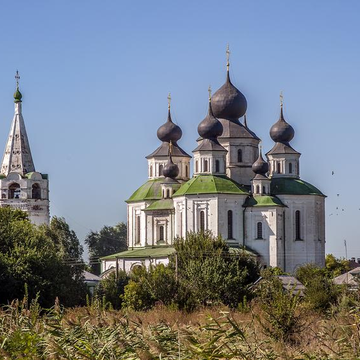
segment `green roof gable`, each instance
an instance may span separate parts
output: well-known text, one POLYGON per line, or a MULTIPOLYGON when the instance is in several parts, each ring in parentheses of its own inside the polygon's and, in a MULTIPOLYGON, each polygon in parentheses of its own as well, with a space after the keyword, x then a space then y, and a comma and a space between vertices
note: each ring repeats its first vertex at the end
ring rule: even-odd
POLYGON ((174 197, 186 195, 209 194, 227 194, 244 195, 248 195, 249 193, 247 189, 231 179, 225 176, 215 175, 206 175, 202 174, 194 177, 182 185, 180 188, 173 196, 174 197))
POLYGON ((119 253, 112 254, 101 258, 101 260, 110 260, 118 258, 120 259, 123 258, 131 258, 135 259, 142 258, 161 258, 166 257, 170 255, 175 252, 175 249, 172 247, 161 246, 163 247, 157 247, 137 248, 133 249, 124 251, 119 253))
POLYGON ((300 179, 292 178, 271 178, 271 193, 274 195, 316 195, 325 196, 321 191, 312 185, 300 179))
POLYGON ((266 195, 262 196, 257 196, 249 197, 246 201, 244 205, 244 207, 264 207, 285 206, 281 201, 281 200, 274 196, 269 196, 266 195))
POLYGON ((134 192, 131 196, 126 202, 132 202, 148 200, 156 200, 161 199, 162 195, 161 190, 161 182, 165 179, 159 178, 161 179, 157 179, 149 180, 134 192))
POLYGON ((157 200, 155 201, 145 209, 145 211, 160 210, 172 210, 174 209, 173 200, 171 199, 160 199, 162 200, 157 200))

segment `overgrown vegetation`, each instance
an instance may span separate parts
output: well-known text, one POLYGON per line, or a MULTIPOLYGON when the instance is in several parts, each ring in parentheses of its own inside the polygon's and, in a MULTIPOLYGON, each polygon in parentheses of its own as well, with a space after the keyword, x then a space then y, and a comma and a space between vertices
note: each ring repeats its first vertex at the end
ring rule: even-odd
POLYGON ((38 296, 41 306, 51 307, 57 296, 65 306, 71 306, 83 304, 86 296, 86 287, 82 278, 82 272, 86 265, 81 260, 82 249, 76 236, 69 228, 64 219, 53 217, 50 226, 37 227, 31 224, 24 212, 6 207, 0 209, 0 304, 10 303, 14 299, 21 299, 24 295, 27 284, 28 294, 32 300, 38 296))
POLYGON ((304 323, 301 332, 293 334, 292 343, 282 337, 275 337, 265 329, 259 320, 266 321, 263 310, 253 302, 249 313, 232 312, 226 307, 209 307, 190 314, 160 306, 146 312, 129 312, 105 310, 106 306, 103 302, 95 300, 87 307, 66 310, 57 303, 49 310, 44 311, 35 299, 30 302, 26 296, 21 302, 15 301, 0 311, 0 358, 6 360, 14 359, 39 360, 91 359, 107 360, 120 359, 124 360, 177 359, 187 360, 220 359, 312 359, 316 360, 335 359, 358 359, 360 355, 360 302, 345 311, 336 312, 329 316, 323 316, 304 309, 301 316, 304 323))

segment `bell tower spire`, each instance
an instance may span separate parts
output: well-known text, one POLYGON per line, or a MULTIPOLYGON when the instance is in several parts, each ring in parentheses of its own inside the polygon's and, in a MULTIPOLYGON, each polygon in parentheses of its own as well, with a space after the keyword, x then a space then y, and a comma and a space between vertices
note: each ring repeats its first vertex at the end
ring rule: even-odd
POLYGON ((15 80, 16 78, 16 89, 14 95, 15 111, 7 143, 5 150, 1 167, 1 174, 6 176, 11 172, 15 172, 24 175, 27 173, 36 171, 33 161, 24 121, 22 114, 22 95, 19 88, 19 84, 20 76, 18 71, 16 71, 15 80))

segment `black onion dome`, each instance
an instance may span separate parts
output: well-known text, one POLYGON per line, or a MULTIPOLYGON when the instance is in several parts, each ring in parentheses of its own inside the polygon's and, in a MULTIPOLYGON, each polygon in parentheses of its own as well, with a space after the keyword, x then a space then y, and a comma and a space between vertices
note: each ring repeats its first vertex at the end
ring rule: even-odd
POLYGON ((269 170, 269 166, 267 162, 263 159, 262 154, 260 149, 259 151, 259 156, 257 160, 253 163, 252 167, 252 171, 256 174, 265 175, 269 170))
POLYGON ((158 132, 157 130, 157 135, 160 140, 164 142, 168 142, 173 141, 171 142, 176 143, 182 136, 182 131, 180 127, 172 122, 170 110, 169 108, 168 114, 168 118, 166 123, 159 127, 158 132))
POLYGON ((174 179, 178 176, 179 172, 179 169, 177 165, 173 163, 171 155, 170 154, 167 164, 164 166, 163 171, 163 175, 168 178, 174 179))
POLYGON ((295 132, 292 126, 285 121, 283 114, 283 109, 281 106, 281 111, 279 120, 271 127, 270 132, 270 137, 271 137, 273 141, 278 142, 284 143, 288 143, 293 139, 295 132))
POLYGON ((222 134, 223 130, 223 127, 219 120, 214 116, 212 109, 212 104, 209 100, 209 106, 208 115, 202 120, 198 126, 198 132, 200 136, 204 139, 215 139, 222 134))
POLYGON ((236 121, 246 113, 247 107, 247 101, 244 95, 232 84, 230 79, 229 72, 227 72, 227 78, 225 84, 221 88, 216 91, 212 97, 212 103, 214 115, 218 118, 236 121))

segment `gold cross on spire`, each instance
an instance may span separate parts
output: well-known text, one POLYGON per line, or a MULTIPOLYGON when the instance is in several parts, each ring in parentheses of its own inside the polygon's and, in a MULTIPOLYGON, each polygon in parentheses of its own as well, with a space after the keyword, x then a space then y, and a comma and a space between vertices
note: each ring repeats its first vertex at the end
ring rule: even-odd
POLYGON ((19 89, 19 84, 20 76, 18 71, 17 69, 15 77, 16 81, 16 88, 19 89))
POLYGON ((209 98, 209 102, 211 102, 211 95, 212 91, 211 86, 210 84, 208 88, 209 98))
POLYGON ((167 98, 168 102, 168 109, 170 109, 171 103, 171 94, 169 93, 167 98))
POLYGON ((282 109, 283 107, 283 91, 281 91, 280 94, 280 103, 282 109))
POLYGON ((227 44, 226 57, 227 55, 227 71, 229 71, 229 67, 230 65, 229 61, 230 59, 230 55, 229 44, 227 44))

